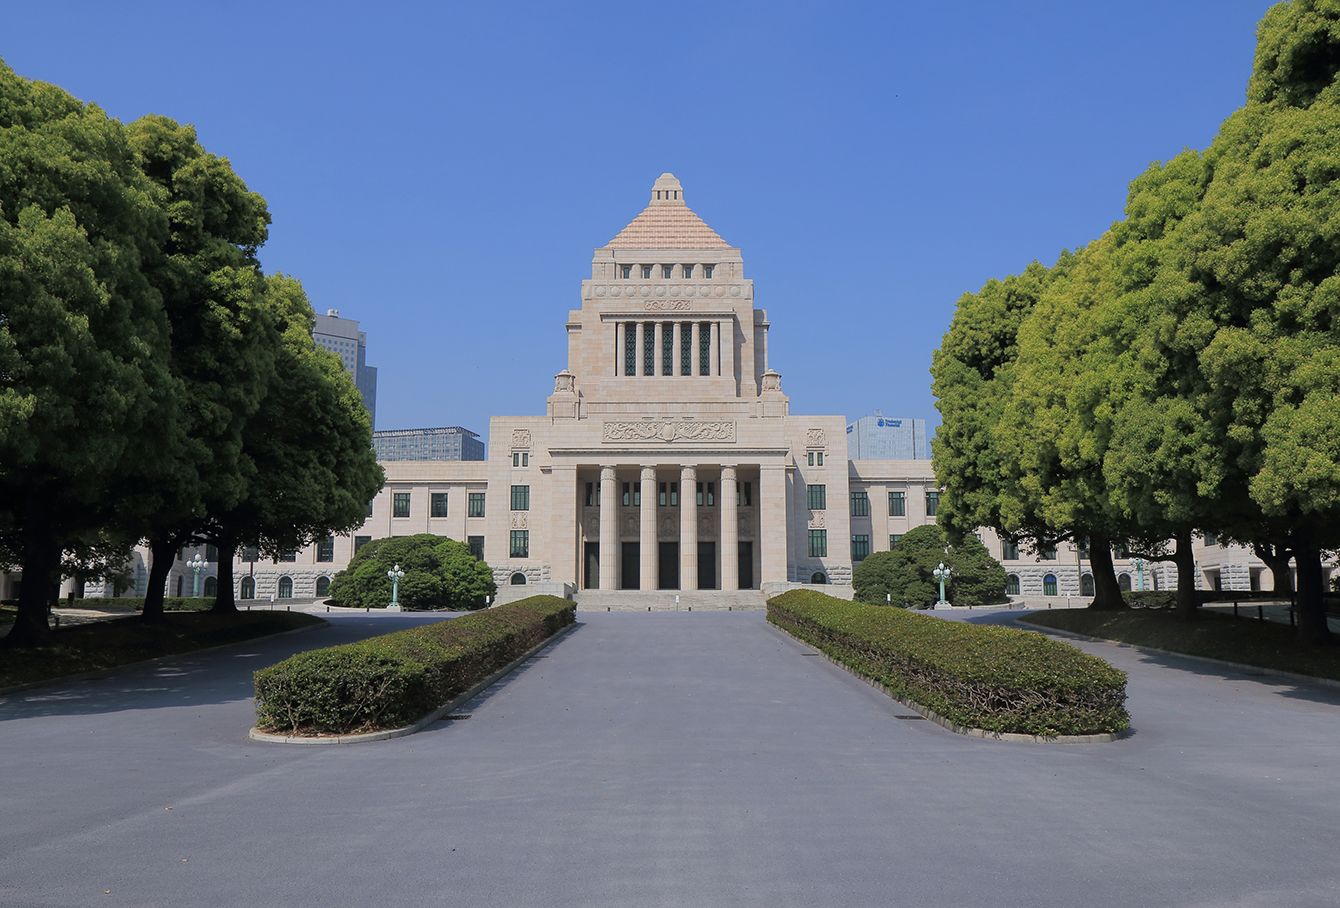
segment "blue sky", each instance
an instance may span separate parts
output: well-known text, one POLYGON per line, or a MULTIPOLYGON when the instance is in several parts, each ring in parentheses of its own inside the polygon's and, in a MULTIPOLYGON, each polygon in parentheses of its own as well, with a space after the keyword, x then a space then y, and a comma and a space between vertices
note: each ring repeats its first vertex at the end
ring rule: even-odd
POLYGON ((603 3, 65 3, 50 0, 0 9, 0 56, 23 76, 51 81, 127 120, 152 111, 197 125, 202 141, 268 199, 273 221, 264 267, 300 277, 319 312, 331 306, 362 322, 380 378, 378 428, 461 424, 485 434, 489 415, 539 414, 566 355, 563 325, 592 255, 644 206, 653 178, 667 169, 681 178, 689 205, 742 253, 772 323, 771 357, 796 412, 936 417, 928 366, 961 293, 1093 239, 1120 215, 1128 181, 1154 161, 1209 143, 1220 121, 1243 100, 1263 0, 1161 2, 603 3))

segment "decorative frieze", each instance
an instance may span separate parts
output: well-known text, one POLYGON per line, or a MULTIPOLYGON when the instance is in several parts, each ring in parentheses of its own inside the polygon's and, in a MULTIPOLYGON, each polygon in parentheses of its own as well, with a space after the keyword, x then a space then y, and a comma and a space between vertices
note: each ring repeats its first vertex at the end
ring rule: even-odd
POLYGON ((648 300, 645 304, 646 311, 653 312, 663 311, 672 312, 682 312, 691 310, 693 304, 688 300, 648 300))
POLYGON ((649 442, 672 443, 681 441, 731 443, 736 442, 736 425, 734 421, 662 420, 642 420, 626 422, 605 422, 603 426, 602 441, 606 443, 649 442))

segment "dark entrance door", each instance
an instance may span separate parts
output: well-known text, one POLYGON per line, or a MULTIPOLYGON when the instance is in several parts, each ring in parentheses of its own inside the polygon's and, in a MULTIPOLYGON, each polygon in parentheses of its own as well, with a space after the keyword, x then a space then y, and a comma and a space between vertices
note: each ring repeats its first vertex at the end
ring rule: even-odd
POLYGON ((658 589, 679 589, 679 542, 660 542, 658 546, 658 589))
POLYGON ((622 542, 621 547, 621 564, 622 568, 620 588, 624 589, 635 590, 639 588, 640 548, 638 542, 622 542))
POLYGON ((752 541, 739 541, 738 546, 738 566, 739 588, 744 589, 750 589, 754 588, 753 567, 752 541))
POLYGON ((599 542, 585 541, 584 546, 584 559, 583 588, 588 589, 598 588, 599 578, 599 542))
POLYGON ((698 545, 698 590, 717 589, 716 550, 716 543, 711 541, 704 542, 700 541, 698 545))

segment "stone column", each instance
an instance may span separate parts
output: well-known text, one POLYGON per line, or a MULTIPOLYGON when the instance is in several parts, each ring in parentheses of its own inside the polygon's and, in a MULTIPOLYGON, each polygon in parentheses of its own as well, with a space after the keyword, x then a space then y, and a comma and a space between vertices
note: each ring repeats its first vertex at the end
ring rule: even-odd
POLYGON ((615 336, 614 373, 615 377, 624 375, 623 364, 623 348, 625 329, 625 324, 621 321, 614 322, 615 336))
POLYGON ((683 338, 683 323, 677 320, 673 322, 674 343, 672 354, 672 375, 676 376, 681 375, 681 353, 683 338))
POLYGON ((602 465, 600 471, 599 587, 602 590, 613 590, 617 588, 619 549, 618 542, 618 494, 615 467, 611 465, 602 465))
POLYGON ((719 543, 721 550, 721 590, 726 591, 736 591, 739 587, 738 552, 738 515, 736 495, 737 491, 737 478, 735 465, 722 465, 720 477, 720 506, 721 522, 719 536, 719 543))
POLYGON ((649 591, 657 589, 658 584, 657 495, 656 480, 656 470, 654 466, 641 466, 641 479, 640 536, 639 548, 640 558, 640 590, 649 591))
MULTIPOLYGON (((760 468, 758 497, 760 512, 760 534, 761 558, 760 583, 787 581, 787 534, 781 530, 786 526, 787 512, 784 464, 772 464, 763 464, 760 468)), ((839 502, 838 507, 846 507, 846 502, 839 502)), ((830 538, 830 551, 833 542, 830 538)))
POLYGON ((710 371, 713 376, 719 376, 722 374, 721 369, 721 324, 718 320, 711 322, 711 340, 710 345, 711 367, 710 371))
POLYGON ((680 589, 684 591, 696 590, 698 577, 696 480, 696 468, 692 465, 682 465, 680 475, 680 589))

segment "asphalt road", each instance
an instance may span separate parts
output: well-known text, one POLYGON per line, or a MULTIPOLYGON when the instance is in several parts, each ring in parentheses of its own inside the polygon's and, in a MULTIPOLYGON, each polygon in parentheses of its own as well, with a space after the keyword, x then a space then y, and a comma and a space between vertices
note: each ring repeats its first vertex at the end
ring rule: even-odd
POLYGON ((250 672, 290 652, 401 626, 413 617, 338 617, 329 629, 175 660, 162 666, 0 697, 0 905, 69 905, 874 906, 1333 906, 1340 903, 1335 843, 1340 823, 1340 691, 1208 669, 1193 662, 1096 644, 1083 646, 1129 671, 1135 734, 1117 743, 1077 746, 1009 744, 959 737, 923 720, 766 625, 761 613, 580 613, 578 628, 468 705, 469 717, 388 742, 330 748, 250 743, 250 672))

